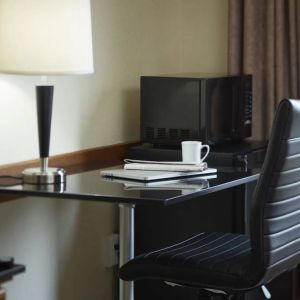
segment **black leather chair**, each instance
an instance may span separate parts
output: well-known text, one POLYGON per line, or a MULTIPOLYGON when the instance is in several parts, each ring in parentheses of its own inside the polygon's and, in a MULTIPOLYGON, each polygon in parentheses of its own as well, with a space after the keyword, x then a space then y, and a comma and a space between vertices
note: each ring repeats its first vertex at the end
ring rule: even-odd
POLYGON ((194 287, 214 293, 221 293, 227 299, 232 299, 236 294, 264 285, 282 273, 296 267, 300 260, 300 100, 285 100, 281 101, 276 113, 266 156, 252 201, 250 232, 250 237, 241 234, 225 233, 211 233, 203 232, 186 240, 162 249, 141 255, 130 261, 120 268, 119 275, 123 280, 131 281, 145 278, 150 279, 157 279, 184 286, 194 287))

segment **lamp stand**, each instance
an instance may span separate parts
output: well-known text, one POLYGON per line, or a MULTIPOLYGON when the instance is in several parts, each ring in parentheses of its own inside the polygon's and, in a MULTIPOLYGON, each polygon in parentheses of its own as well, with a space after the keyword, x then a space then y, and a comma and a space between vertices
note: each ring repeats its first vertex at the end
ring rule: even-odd
POLYGON ((36 86, 37 113, 38 127, 39 140, 40 162, 40 168, 33 168, 27 169, 22 172, 23 178, 23 182, 29 184, 53 184, 64 183, 66 179, 66 174, 63 168, 48 168, 49 147, 50 143, 51 123, 52 111, 53 95, 54 87, 49 85, 44 85, 42 86, 36 86))

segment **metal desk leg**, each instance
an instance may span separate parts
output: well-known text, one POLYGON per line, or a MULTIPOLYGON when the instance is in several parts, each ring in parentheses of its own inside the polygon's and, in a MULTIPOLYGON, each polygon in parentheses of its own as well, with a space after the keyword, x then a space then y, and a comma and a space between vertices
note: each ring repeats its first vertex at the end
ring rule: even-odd
MULTIPOLYGON (((119 204, 119 223, 120 245, 120 254, 119 265, 121 266, 134 257, 134 205, 128 204, 119 204)), ((126 282, 120 279, 119 282, 119 300, 134 300, 134 282, 126 282)))
POLYGON ((256 181, 248 183, 245 186, 245 194, 244 198, 245 204, 244 202, 245 211, 244 209, 245 223, 245 232, 248 236, 250 233, 250 227, 251 209, 251 203, 256 185, 257 183, 257 179, 256 181))

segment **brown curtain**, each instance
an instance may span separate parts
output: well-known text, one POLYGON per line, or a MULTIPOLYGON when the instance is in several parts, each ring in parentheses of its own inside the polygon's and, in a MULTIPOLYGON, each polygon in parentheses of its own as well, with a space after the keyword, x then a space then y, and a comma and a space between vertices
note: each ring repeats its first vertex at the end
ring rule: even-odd
POLYGON ((264 139, 269 137, 269 133, 275 110, 281 99, 286 98, 300 98, 300 0, 229 0, 229 55, 228 60, 230 73, 244 73, 253 75, 253 137, 256 139, 264 139))

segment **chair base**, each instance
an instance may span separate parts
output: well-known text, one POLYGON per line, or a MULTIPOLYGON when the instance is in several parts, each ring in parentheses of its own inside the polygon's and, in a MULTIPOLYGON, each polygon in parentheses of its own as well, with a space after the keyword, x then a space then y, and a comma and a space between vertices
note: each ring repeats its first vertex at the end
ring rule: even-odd
MULTIPOLYGON (((198 291, 198 300, 208 300, 206 299, 215 300, 234 300, 236 299, 236 295, 234 294, 226 294, 225 292, 217 290, 209 289, 202 289, 198 291)), ((265 299, 271 299, 271 294, 267 288, 266 286, 262 285, 260 288, 263 295, 265 299)))
MULTIPOLYGON (((202 289, 198 289, 198 300, 208 300, 206 299, 215 300, 233 300, 237 297, 236 296, 235 294, 228 294, 225 292, 221 290, 212 289, 208 288, 200 288, 202 289)), ((262 285, 260 288, 263 295, 265 299, 271 299, 271 294, 265 285, 262 285)), ((166 284, 173 287, 181 287, 185 288, 186 286, 179 284, 171 282, 165 281, 165 285, 166 284)))
POLYGON ((221 291, 217 291, 206 289, 200 289, 198 293, 198 300, 233 300, 235 299, 235 295, 231 294, 227 294, 221 291))

